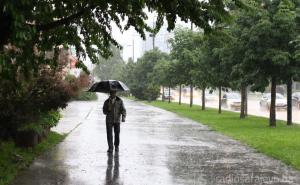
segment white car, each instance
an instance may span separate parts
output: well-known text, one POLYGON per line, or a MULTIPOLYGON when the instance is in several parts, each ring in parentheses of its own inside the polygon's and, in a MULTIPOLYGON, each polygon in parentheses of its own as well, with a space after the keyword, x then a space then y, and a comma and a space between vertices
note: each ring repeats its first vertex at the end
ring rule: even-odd
MULTIPOLYGON (((276 109, 286 109, 287 107, 287 101, 286 99, 282 94, 276 93, 276 109)), ((265 95, 264 93, 260 101, 260 105, 261 107, 265 107, 269 109, 270 109, 271 103, 271 93, 266 93, 265 95)))
POLYGON ((206 102, 210 101, 214 101, 217 100, 217 96, 214 94, 207 92, 205 92, 205 100, 206 102))
POLYGON ((223 96, 221 101, 223 106, 227 108, 233 109, 235 110, 239 110, 241 107, 241 98, 240 94, 236 93, 225 93, 223 96))

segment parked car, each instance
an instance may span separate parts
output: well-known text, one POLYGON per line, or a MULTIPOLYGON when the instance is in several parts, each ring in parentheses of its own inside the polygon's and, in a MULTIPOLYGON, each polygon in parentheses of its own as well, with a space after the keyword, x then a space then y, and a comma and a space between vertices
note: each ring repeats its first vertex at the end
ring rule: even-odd
POLYGON ((214 101, 217 100, 217 96, 214 94, 209 92, 205 92, 205 100, 206 102, 210 101, 214 101))
POLYGON ((295 106, 300 109, 300 92, 296 92, 292 94, 292 105, 295 106))
MULTIPOLYGON (((285 97, 281 94, 280 93, 276 93, 276 109, 286 109, 287 107, 287 101, 285 97)), ((265 95, 264 93, 260 101, 260 105, 261 107, 265 107, 269 109, 270 109, 271 101, 271 93, 266 93, 265 95)))
POLYGON ((162 94, 163 98, 164 99, 168 100, 170 96, 170 100, 174 100, 174 96, 171 90, 170 94, 168 89, 165 89, 164 92, 163 96, 162 94))
POLYGON ((239 110, 241 107, 241 98, 240 94, 236 93, 225 93, 223 96, 221 101, 223 106, 227 108, 229 108, 235 110, 239 110))

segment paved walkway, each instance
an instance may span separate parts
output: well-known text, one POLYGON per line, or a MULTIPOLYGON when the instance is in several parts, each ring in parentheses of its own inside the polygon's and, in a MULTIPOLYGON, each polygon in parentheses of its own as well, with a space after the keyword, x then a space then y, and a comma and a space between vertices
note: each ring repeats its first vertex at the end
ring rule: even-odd
POLYGON ((231 139, 211 130, 205 126, 163 110, 129 100, 124 100, 128 113, 127 122, 122 124, 120 153, 109 156, 106 152, 107 148, 104 118, 102 111, 102 104, 107 95, 102 95, 98 102, 85 103, 81 102, 71 104, 65 112, 65 116, 59 124, 67 124, 64 126, 60 125, 55 129, 61 132, 72 131, 65 140, 49 152, 39 157, 28 169, 20 173, 13 185, 117 185, 193 185, 244 184, 269 184, 284 185, 291 184, 298 185, 300 181, 300 173, 294 170, 278 161, 265 156, 231 139))

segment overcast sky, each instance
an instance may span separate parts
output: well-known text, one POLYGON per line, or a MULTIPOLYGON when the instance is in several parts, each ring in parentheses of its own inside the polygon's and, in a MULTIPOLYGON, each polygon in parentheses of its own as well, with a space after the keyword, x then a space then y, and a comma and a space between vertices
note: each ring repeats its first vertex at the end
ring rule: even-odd
MULTIPOLYGON (((134 56, 136 62, 137 58, 140 58, 143 53, 142 48, 143 40, 137 32, 132 27, 128 30, 122 33, 120 31, 118 27, 113 23, 112 24, 112 32, 113 38, 115 38, 119 44, 123 45, 123 52, 122 50, 123 59, 126 61, 131 57, 133 56, 133 49, 132 51, 133 45, 133 39, 134 41, 134 56)), ((177 21, 176 26, 190 27, 188 26, 190 25, 181 21, 177 21)), ((93 69, 93 66, 88 58, 85 62, 85 63, 89 69, 93 69)), ((147 21, 149 25, 153 20, 154 14, 148 13, 149 20, 147 21)))
MULTIPOLYGON (((122 34, 115 24, 112 25, 113 29, 112 33, 114 38, 123 46, 123 59, 126 61, 131 57, 133 56, 132 44, 134 39, 134 54, 135 62, 137 58, 141 57, 143 51, 142 50, 143 39, 140 36, 133 28, 131 28, 127 31, 126 31, 122 34)), ((154 19, 155 15, 151 13, 147 13, 148 17, 149 17, 147 21, 148 25, 151 25, 154 19)), ((178 26, 179 25, 185 27, 189 27, 189 24, 185 23, 181 21, 177 21, 179 22, 175 24, 178 26)))

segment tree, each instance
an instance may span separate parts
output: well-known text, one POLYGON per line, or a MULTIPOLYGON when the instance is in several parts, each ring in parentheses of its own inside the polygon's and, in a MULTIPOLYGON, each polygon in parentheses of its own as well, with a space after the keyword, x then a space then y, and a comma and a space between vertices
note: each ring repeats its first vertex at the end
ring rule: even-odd
POLYGON ((120 51, 117 47, 113 46, 112 47, 112 56, 107 59, 103 58, 104 57, 99 57, 98 62, 93 71, 96 76, 102 80, 107 80, 112 79, 119 80, 123 79, 121 77, 122 69, 125 65, 125 63, 122 58, 120 52, 120 51))
POLYGON ((249 16, 253 18, 257 12, 253 11, 237 9, 233 6, 232 14, 234 19, 233 24, 229 25, 226 31, 228 34, 229 42, 226 43, 221 50, 221 57, 228 67, 226 68, 231 68, 229 75, 230 81, 229 86, 234 90, 239 90, 241 93, 241 101, 240 118, 243 119, 246 117, 247 111, 247 87, 251 85, 253 77, 246 65, 244 65, 245 53, 247 49, 247 42, 244 38, 248 33, 247 28, 251 26, 251 22, 249 16))
POLYGON ((136 81, 134 71, 136 66, 136 62, 135 64, 132 58, 129 58, 127 62, 123 68, 122 69, 120 75, 120 79, 122 79, 122 83, 123 82, 128 85, 131 84, 132 84, 136 81))
MULTIPOLYGON (((223 0, 217 0, 208 2, 195 0, 188 1, 166 0, 158 1, 148 0, 136 2, 137 1, 111 1, 107 0, 101 1, 94 1, 78 0, 74 1, 64 0, 39 0, 35 1, 23 0, 18 1, 2 0, 0 4, 0 58, 1 68, 6 68, 0 74, 3 78, 7 75, 14 77, 16 73, 16 68, 26 74, 32 71, 38 71, 38 65, 47 63, 52 66, 56 65, 55 57, 45 59, 46 51, 50 51, 54 50, 57 57, 57 51, 59 46, 75 46, 79 61, 77 66, 87 70, 82 61, 85 57, 89 57, 93 63, 96 63, 100 55, 106 58, 112 54, 111 50, 108 46, 112 44, 118 47, 121 47, 112 36, 112 23, 115 23, 121 31, 127 30, 132 27, 145 39, 145 31, 157 32, 163 24, 165 19, 168 24, 168 30, 173 30, 175 23, 177 17, 186 22, 189 20, 206 31, 210 31, 211 27, 210 22, 218 22, 228 20, 230 16, 225 7, 223 0), (148 17, 146 11, 155 12, 157 13, 156 27, 153 29, 145 23, 148 17)), ((239 4, 239 0, 234 0, 239 4)))
MULTIPOLYGON (((275 104, 276 98, 276 85, 287 79, 286 76, 292 74, 286 70, 293 66, 291 58, 291 53, 289 49, 289 42, 294 39, 296 28, 296 13, 295 4, 290 0, 277 0, 275 1, 263 1, 256 3, 253 0, 255 13, 248 17, 251 23, 249 27, 245 27, 244 32, 248 33, 244 35, 247 49, 245 55, 244 64, 247 69, 248 74, 255 76, 253 89, 259 90, 263 91, 266 86, 271 82, 271 95, 270 118, 269 125, 275 128, 276 124, 276 108, 275 104)), ((299 4, 297 4, 298 8, 299 4)))
POLYGON ((184 74, 182 73, 181 66, 181 62, 178 60, 174 59, 172 62, 173 68, 173 78, 174 84, 178 85, 179 87, 179 105, 181 105, 182 101, 181 103, 182 93, 182 86, 184 83, 184 74))
POLYGON ((155 48, 154 50, 147 51, 142 57, 138 59, 137 63, 128 63, 125 68, 129 70, 130 71, 123 71, 128 75, 125 75, 124 81, 126 82, 129 87, 131 92, 136 98, 144 100, 156 100, 160 93, 159 84, 155 82, 154 84, 153 79, 153 75, 157 75, 153 73, 153 72, 155 65, 161 60, 168 59, 168 55, 155 48))
MULTIPOLYGON (((209 83, 210 78, 211 80, 211 75, 215 75, 209 72, 210 68, 208 67, 210 67, 208 63, 205 59, 203 51, 203 44, 197 46, 194 51, 194 59, 195 67, 196 68, 192 69, 191 73, 194 78, 194 82, 196 87, 202 90, 202 104, 201 109, 204 110, 205 110, 205 101, 206 103, 205 93, 206 89, 210 86, 209 83)), ((203 37, 203 33, 198 32, 199 36, 199 37, 203 37)))
POLYGON ((222 49, 225 44, 229 41, 229 38, 227 34, 224 30, 220 29, 204 37, 203 46, 203 60, 206 61, 207 65, 207 73, 211 74, 209 77, 209 81, 210 87, 214 89, 218 89, 219 93, 219 107, 218 112, 221 113, 221 94, 222 90, 227 90, 225 89, 229 87, 229 75, 231 71, 231 66, 227 65, 227 63, 223 60, 222 55, 222 49))
POLYGON ((182 84, 189 85, 191 90, 190 91, 190 106, 192 106, 193 100, 193 96, 192 94, 194 85, 194 78, 192 70, 195 69, 195 62, 197 62, 195 59, 195 49, 199 46, 200 46, 202 41, 202 37, 197 33, 187 29, 181 29, 183 28, 175 30, 174 38, 170 40, 171 46, 171 57, 176 60, 178 61, 175 65, 177 69, 176 69, 178 76, 179 80, 178 81, 180 86, 182 84))
MULTIPOLYGON (((171 100, 170 91, 171 87, 175 87, 177 85, 176 82, 176 74, 175 70, 174 61, 169 60, 165 59, 161 59, 163 60, 158 61, 154 67, 153 72, 151 75, 153 79, 153 83, 156 83, 164 87, 168 87, 169 91, 168 103, 169 102, 170 104, 171 100)), ((164 88, 163 90, 163 96, 164 96, 164 88)))

